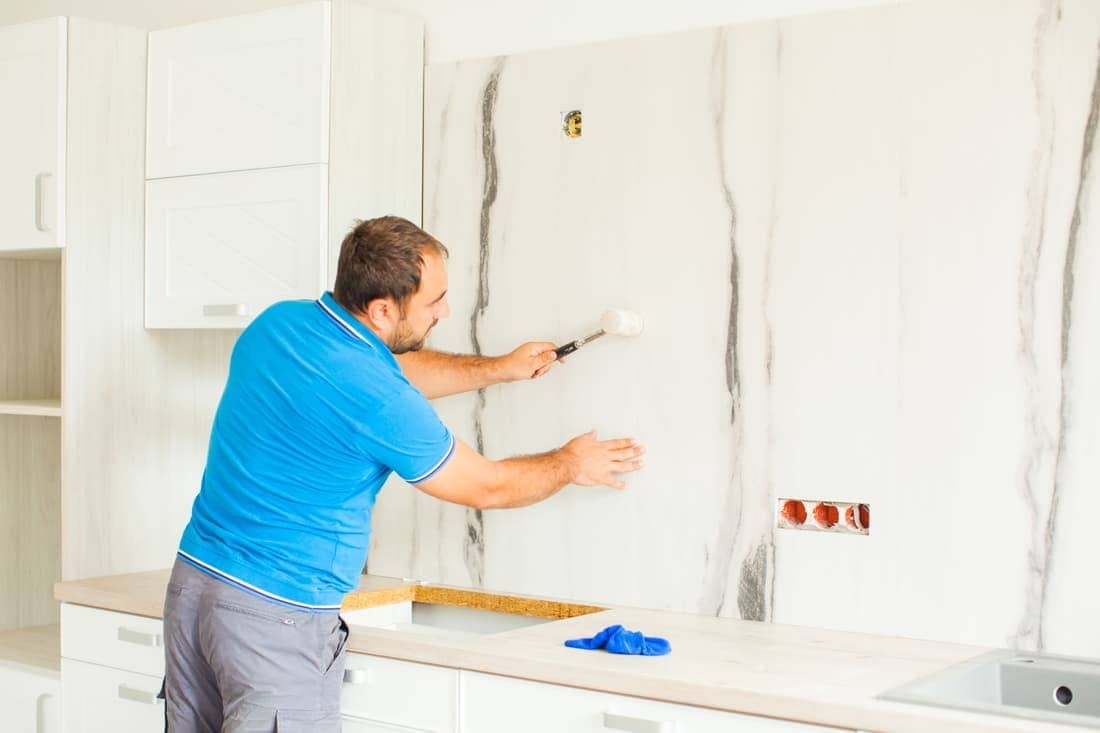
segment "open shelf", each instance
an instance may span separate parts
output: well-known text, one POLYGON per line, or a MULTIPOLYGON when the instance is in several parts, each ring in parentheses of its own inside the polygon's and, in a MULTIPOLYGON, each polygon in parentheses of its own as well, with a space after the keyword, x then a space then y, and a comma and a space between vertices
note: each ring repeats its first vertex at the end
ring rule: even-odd
POLYGON ((0 664, 13 664, 55 671, 60 670, 60 642, 59 625, 54 624, 4 631, 0 631, 0 664))
POLYGON ((8 400, 0 399, 0 415, 20 415, 54 417, 60 417, 62 413, 61 401, 58 397, 48 399, 20 400, 8 400))

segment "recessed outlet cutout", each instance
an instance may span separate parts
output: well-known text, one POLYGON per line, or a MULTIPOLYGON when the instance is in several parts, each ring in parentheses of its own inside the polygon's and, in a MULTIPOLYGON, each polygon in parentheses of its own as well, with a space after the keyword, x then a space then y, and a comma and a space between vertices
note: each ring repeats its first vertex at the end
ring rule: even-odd
POLYGON ((870 526, 870 508, 869 504, 839 501, 780 498, 777 502, 777 528, 831 532, 847 534, 868 535, 870 526))

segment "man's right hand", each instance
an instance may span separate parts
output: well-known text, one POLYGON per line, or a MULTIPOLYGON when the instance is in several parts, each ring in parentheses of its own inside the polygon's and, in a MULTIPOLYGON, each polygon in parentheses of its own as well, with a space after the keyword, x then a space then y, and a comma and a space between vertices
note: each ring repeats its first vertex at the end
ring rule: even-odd
POLYGON ((646 450, 630 438, 598 441, 594 430, 570 440, 560 450, 569 460, 573 473, 571 482, 583 486, 603 485, 619 489, 625 488, 625 484, 617 475, 636 471, 644 466, 644 462, 638 459, 646 450))

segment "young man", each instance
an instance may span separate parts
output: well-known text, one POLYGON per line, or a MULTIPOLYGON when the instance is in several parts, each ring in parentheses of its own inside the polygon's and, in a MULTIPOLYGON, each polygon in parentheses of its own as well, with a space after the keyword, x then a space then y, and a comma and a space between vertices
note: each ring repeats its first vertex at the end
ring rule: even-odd
POLYGON ((204 475, 167 589, 164 617, 166 649, 166 726, 172 733, 297 730, 339 731, 339 702, 348 627, 338 617, 342 597, 356 586, 367 555, 372 508, 378 492, 391 471, 433 497, 481 509, 523 506, 542 500, 568 484, 624 486, 618 475, 640 469, 642 448, 630 439, 599 441, 589 432, 546 454, 490 462, 455 437, 439 420, 427 399, 545 375, 555 360, 552 343, 526 343, 502 358, 462 356, 420 351, 431 329, 449 313, 444 245, 405 219, 386 217, 358 223, 342 243, 335 289, 318 300, 282 302, 266 310, 241 334, 232 356, 227 383, 215 417, 204 475))

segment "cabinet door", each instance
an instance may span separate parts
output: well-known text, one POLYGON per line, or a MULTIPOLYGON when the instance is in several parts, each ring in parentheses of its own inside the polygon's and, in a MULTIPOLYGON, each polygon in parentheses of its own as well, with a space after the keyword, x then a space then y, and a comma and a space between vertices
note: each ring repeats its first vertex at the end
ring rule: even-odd
MULTIPOLYGON (((433 733, 449 733, 455 730, 459 672, 452 669, 349 652, 346 660, 344 680, 341 698, 341 713, 368 731, 423 731, 433 733)), ((359 730, 346 722, 344 731, 359 730)))
POLYGON ((0 708, 3 712, 3 729, 15 733, 61 733, 60 716, 60 685, 57 672, 41 671, 11 667, 0 664, 0 708))
POLYGON ((323 164, 149 181, 146 186, 146 328, 242 328, 267 306, 279 300, 313 298, 320 295, 326 231, 326 168, 323 164))
POLYGON ((630 733, 723 733, 734 730, 740 733, 839 733, 838 729, 736 713, 710 710, 689 706, 463 671, 461 675, 461 733, 507 733, 521 729, 528 733, 610 733, 616 731, 630 733))
POLYGON ((326 162, 328 149, 329 3, 318 2, 151 32, 149 38, 147 145, 147 179, 320 162, 326 162))
POLYGON ((0 251, 25 250, 59 247, 64 243, 63 223, 65 162, 66 66, 66 21, 62 18, 52 18, 0 29, 0 119, 0 228, 0 251))
POLYGON ((61 674, 62 686, 62 720, 65 733, 144 733, 164 730, 164 704, 156 698, 161 686, 161 678, 138 674, 62 658, 61 674))

